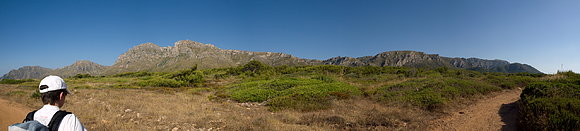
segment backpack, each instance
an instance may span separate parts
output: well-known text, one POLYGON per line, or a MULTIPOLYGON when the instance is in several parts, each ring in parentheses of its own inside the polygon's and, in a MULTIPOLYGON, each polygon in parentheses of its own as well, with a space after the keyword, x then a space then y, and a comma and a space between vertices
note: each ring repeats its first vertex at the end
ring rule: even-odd
POLYGON ((61 122, 66 115, 71 114, 73 114, 71 112, 61 111, 57 111, 53 116, 51 120, 48 125, 48 127, 33 119, 34 115, 35 114, 37 110, 36 110, 27 114, 26 118, 23 121, 23 123, 17 123, 12 125, 8 127, 9 131, 58 131, 61 122))

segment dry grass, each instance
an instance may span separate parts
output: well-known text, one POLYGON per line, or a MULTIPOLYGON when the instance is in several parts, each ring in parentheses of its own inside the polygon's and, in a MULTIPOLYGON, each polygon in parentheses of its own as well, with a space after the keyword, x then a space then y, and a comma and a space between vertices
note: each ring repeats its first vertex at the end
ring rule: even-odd
MULTIPOLYGON (((422 111, 418 110, 408 110, 398 107, 391 107, 361 98, 333 101, 334 107, 333 109, 310 112, 289 111, 269 112, 266 107, 259 103, 240 103, 229 101, 212 102, 207 97, 211 92, 202 92, 197 95, 181 91, 133 89, 119 89, 107 88, 105 89, 72 89, 74 94, 67 97, 67 102, 62 109, 75 113, 88 130, 170 130, 174 129, 183 130, 302 130, 398 130, 421 129, 421 124, 431 118, 422 111)), ((36 92, 35 88, 25 87, 19 87, 15 85, 0 85, 0 96, 4 99, 19 102, 33 110, 43 106, 39 99, 30 97, 31 93, 36 92), (14 95, 10 92, 26 92, 14 95)))

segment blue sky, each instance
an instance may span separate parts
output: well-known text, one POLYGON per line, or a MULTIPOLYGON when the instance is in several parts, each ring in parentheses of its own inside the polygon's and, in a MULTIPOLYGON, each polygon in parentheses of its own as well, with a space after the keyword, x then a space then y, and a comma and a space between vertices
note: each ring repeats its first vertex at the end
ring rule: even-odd
POLYGON ((500 59, 521 63, 529 64, 546 73, 555 73, 563 63, 565 69, 580 72, 580 1, 576 0, 385 0, 378 1, 370 0, 243 0, 222 0, 188 1, 166 0, 162 1, 130 0, 93 1, 85 0, 62 1, 58 0, 0 0, 0 75, 22 66, 35 65, 51 68, 57 68, 72 64, 78 60, 88 60, 105 65, 112 65, 119 55, 136 45, 147 42, 151 42, 161 46, 170 46, 178 40, 190 40, 213 44, 222 49, 230 49, 289 53, 300 58, 323 59, 339 56, 356 57, 374 55, 381 52, 397 50, 413 50, 450 57, 474 57, 486 59, 500 59))

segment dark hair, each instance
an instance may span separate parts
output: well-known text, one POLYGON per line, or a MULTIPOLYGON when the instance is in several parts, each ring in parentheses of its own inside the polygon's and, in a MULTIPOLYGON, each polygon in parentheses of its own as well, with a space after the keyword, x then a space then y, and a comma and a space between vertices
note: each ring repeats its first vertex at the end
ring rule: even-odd
POLYGON ((59 99, 60 94, 63 93, 66 95, 68 93, 65 89, 61 89, 59 90, 50 91, 43 93, 41 93, 41 98, 43 103, 45 104, 49 104, 54 105, 59 99))

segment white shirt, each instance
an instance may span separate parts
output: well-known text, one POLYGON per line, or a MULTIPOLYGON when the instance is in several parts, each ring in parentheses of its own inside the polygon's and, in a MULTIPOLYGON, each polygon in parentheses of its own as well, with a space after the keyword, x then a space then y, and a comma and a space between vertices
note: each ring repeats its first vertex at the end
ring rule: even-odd
MULTIPOLYGON (((42 108, 37 111, 34 115, 34 120, 38 121, 42 124, 46 126, 49 124, 53 116, 56 112, 60 110, 60 108, 56 106, 50 105, 44 105, 42 108)), ((73 114, 68 114, 62 120, 58 129, 60 131, 86 131, 86 130, 77 117, 73 114)))

